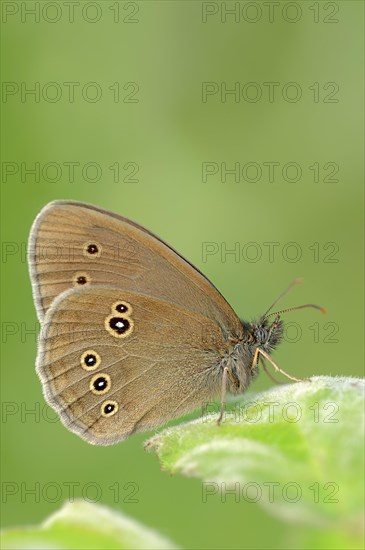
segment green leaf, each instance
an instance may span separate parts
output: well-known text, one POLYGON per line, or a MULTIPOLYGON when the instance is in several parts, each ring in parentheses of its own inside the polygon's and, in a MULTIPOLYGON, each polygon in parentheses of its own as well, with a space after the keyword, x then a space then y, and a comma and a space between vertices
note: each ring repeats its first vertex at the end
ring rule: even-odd
POLYGON ((287 521, 299 522, 325 529, 336 529, 358 537, 361 533, 363 521, 363 458, 364 416, 364 383, 363 379, 338 377, 314 377, 310 381, 286 385, 258 394, 246 394, 243 400, 234 400, 226 406, 226 413, 221 425, 217 425, 218 413, 205 415, 198 420, 164 430, 146 443, 146 449, 156 451, 164 470, 202 479, 202 499, 207 501, 212 498, 246 500, 259 503, 271 513, 287 521))
POLYGON ((173 549, 177 548, 174 544, 147 527, 128 517, 114 511, 106 507, 82 501, 76 501, 67 504, 38 527, 20 528, 5 530, 1 532, 1 549, 6 550, 77 550, 84 549, 91 550, 95 549, 99 550, 106 549, 110 550, 135 549, 173 549))

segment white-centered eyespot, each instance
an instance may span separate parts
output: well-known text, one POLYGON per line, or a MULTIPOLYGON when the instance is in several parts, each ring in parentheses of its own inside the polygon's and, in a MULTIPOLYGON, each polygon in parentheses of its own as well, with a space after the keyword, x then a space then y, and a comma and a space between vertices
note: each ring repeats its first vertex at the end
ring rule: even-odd
POLYGON ((102 248, 100 244, 94 241, 90 241, 90 242, 85 243, 83 247, 83 255, 88 258, 96 258, 100 257, 102 250, 102 248))
POLYGON ((100 356, 96 351, 92 350, 86 350, 82 355, 80 360, 82 368, 88 371, 90 371, 94 370, 99 366, 101 362, 101 358, 100 356))
POLYGON ((111 379, 109 375, 105 373, 96 373, 92 378, 90 382, 90 390, 96 395, 101 395, 106 393, 111 387, 111 379))
POLYGON ((118 338, 125 338, 133 332, 134 324, 133 320, 128 317, 123 317, 115 313, 109 316, 105 320, 105 328, 113 337, 118 338))
POLYGON ((123 314, 128 317, 129 316, 130 316, 133 310, 131 304, 123 300, 119 300, 113 304, 111 308, 112 311, 118 313, 123 314))
POLYGON ((118 405, 116 401, 108 400, 110 401, 105 401, 101 406, 101 415, 104 417, 109 417, 115 415, 118 410, 118 405))
POLYGON ((91 281, 91 278, 88 273, 84 272, 76 272, 73 277, 72 282, 73 282, 73 286, 77 287, 82 286, 90 285, 91 281))

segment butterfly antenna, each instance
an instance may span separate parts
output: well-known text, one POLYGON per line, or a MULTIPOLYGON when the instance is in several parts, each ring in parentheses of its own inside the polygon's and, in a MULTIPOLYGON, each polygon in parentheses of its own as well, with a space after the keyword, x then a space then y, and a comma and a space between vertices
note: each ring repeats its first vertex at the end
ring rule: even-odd
MULTIPOLYGON (((276 304, 290 291, 292 287, 296 285, 301 283, 303 280, 303 278, 298 278, 294 280, 290 283, 290 284, 271 305, 262 317, 262 321, 263 320, 267 317, 269 313, 276 304)), ((272 315, 274 314, 269 314, 272 315)))
POLYGON ((278 315, 291 311, 307 308, 313 308, 319 310, 322 314, 326 314, 326 309, 323 307, 318 305, 312 304, 306 304, 298 306, 297 306, 285 309, 280 311, 274 312, 267 314, 266 313, 264 319, 273 315, 278 315))

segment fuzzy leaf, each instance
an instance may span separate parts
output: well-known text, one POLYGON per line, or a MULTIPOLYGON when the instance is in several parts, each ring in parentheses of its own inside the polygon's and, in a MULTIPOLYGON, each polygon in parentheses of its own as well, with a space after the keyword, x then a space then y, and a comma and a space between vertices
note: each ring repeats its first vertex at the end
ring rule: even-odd
POLYGON ((259 394, 246 394, 245 398, 227 403, 225 416, 221 425, 217 425, 218 413, 203 416, 197 420, 164 430, 146 442, 146 449, 156 451, 164 470, 203 479, 202 498, 207 500, 212 498, 243 499, 259 503, 273 514, 287 521, 302 522, 325 529, 335 529, 357 535, 361 534, 363 519, 363 457, 364 419, 364 383, 363 379, 338 377, 313 377, 310 381, 281 386, 259 394))
POLYGON ((64 504, 61 510, 52 515, 42 524, 38 527, 20 528, 5 530, 1 533, 1 549, 6 550, 91 550, 95 549, 99 550, 106 549, 110 550, 137 549, 173 549, 177 548, 174 544, 147 527, 128 517, 114 511, 106 507, 82 501, 64 504))

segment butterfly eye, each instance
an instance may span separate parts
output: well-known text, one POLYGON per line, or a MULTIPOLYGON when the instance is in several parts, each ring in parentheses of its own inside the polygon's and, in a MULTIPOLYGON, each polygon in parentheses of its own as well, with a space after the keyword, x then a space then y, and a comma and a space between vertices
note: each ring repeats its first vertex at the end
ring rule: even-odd
POLYGON ((113 310, 119 313, 124 313, 128 315, 129 315, 132 313, 132 309, 131 305, 127 302, 123 301, 119 301, 114 304, 113 303, 112 310, 113 310))
POLYGON ((256 329, 255 333, 255 337, 258 342, 263 343, 266 341, 267 337, 267 332, 264 328, 260 327, 256 329))
POLYGON ((95 242, 89 242, 85 244, 83 248, 83 252, 84 256, 89 257, 100 257, 101 253, 101 245, 95 242))
POLYGON ((102 404, 101 408, 101 412, 102 416, 107 417, 113 416, 118 410, 118 405, 116 401, 107 401, 102 404))
POLYGON ((113 336, 117 338, 124 338, 128 336, 133 330, 133 321, 124 317, 117 317, 112 315, 105 319, 105 327, 108 332, 113 336))
POLYGON ((78 286, 89 285, 91 281, 91 280, 90 276, 86 273, 82 273, 78 272, 80 273, 76 273, 73 278, 73 284, 74 286, 78 286))
POLYGON ((110 388, 111 386, 111 380, 109 375, 104 373, 100 374, 97 374, 93 376, 90 382, 90 389, 94 394, 98 395, 106 393, 110 388))
POLYGON ((100 365, 101 361, 101 359, 98 353, 93 350, 88 350, 82 354, 81 359, 81 365, 84 369, 89 371, 94 370, 100 365))

